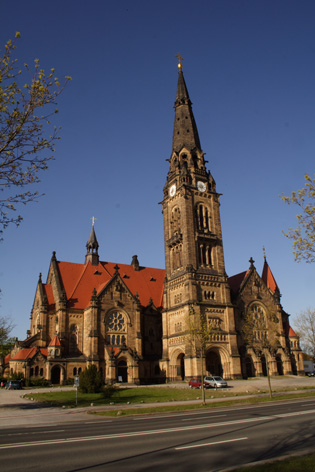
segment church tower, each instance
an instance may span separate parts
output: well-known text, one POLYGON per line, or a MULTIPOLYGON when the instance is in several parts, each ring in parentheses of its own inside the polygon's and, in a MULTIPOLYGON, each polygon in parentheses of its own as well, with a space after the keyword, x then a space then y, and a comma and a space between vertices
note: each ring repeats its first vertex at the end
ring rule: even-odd
POLYGON ((164 190, 163 208, 166 274, 164 297, 163 330, 163 355, 162 366, 169 380, 177 380, 207 373, 214 375, 223 375, 227 378, 235 378, 240 376, 240 364, 236 338, 233 307, 231 303, 229 286, 225 269, 219 206, 219 195, 216 190, 216 185, 211 173, 207 169, 192 109, 192 105, 184 78, 181 63, 179 59, 172 151, 169 170, 164 190), (187 331, 187 320, 190 314, 205 319, 208 326, 213 328, 207 345, 206 356, 201 367, 201 358, 190 346, 187 331))

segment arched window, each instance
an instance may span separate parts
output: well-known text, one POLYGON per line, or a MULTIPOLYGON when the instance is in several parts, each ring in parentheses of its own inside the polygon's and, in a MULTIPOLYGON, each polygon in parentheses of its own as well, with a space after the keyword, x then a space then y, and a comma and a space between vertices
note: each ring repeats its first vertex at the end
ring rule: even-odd
POLYGON ((73 354, 77 353, 78 349, 78 330, 77 325, 73 324, 71 325, 70 326, 69 348, 69 353, 73 354))
POLYGON ((35 376, 38 376, 39 372, 39 368, 37 365, 35 368, 35 376))
POLYGON ((198 250, 199 254, 199 264, 205 266, 212 266, 212 261, 211 246, 207 244, 199 244, 198 250))
POLYGON ((171 227, 171 231, 172 235, 177 234, 179 234, 181 229, 181 216, 179 207, 174 207, 171 214, 171 221, 170 223, 171 227))
POLYGON ((209 208, 205 205, 201 203, 197 205, 196 210, 196 214, 197 226, 198 230, 203 231, 210 231, 210 212, 209 208))
POLYGON ((253 321, 254 335, 254 336, 257 341, 263 341, 267 338, 268 334, 267 329, 267 323, 266 314, 265 310, 261 304, 257 303, 253 303, 249 308, 249 313, 253 321))
POLYGON ((40 371, 40 376, 43 377, 43 368, 41 368, 40 371))
POLYGON ((172 260, 172 266, 173 270, 175 270, 181 267, 182 267, 182 245, 180 244, 172 248, 171 254, 172 260))
POLYGON ((117 311, 110 313, 106 321, 106 340, 108 344, 113 345, 119 346, 125 344, 126 344, 127 325, 125 317, 123 313, 117 311))
POLYGON ((77 369, 75 366, 73 369, 73 376, 76 376, 77 374, 77 369))

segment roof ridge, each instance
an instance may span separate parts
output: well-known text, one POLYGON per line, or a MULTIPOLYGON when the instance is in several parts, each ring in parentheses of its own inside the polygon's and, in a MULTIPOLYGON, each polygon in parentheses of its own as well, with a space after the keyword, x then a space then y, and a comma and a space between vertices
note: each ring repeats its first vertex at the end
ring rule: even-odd
POLYGON ((83 270, 75 286, 74 287, 74 288, 71 294, 68 298, 70 300, 73 296, 79 284, 82 279, 85 272, 86 272, 87 268, 90 263, 88 262, 87 264, 83 265, 83 270))

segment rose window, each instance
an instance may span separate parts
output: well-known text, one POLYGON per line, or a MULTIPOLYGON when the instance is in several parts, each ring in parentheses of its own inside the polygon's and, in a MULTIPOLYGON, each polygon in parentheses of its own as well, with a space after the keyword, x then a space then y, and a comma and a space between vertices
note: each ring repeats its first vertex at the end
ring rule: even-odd
POLYGON ((108 324, 109 330, 114 331, 124 331, 125 329, 125 321, 123 315, 120 313, 115 312, 111 314, 110 315, 108 319, 108 324))

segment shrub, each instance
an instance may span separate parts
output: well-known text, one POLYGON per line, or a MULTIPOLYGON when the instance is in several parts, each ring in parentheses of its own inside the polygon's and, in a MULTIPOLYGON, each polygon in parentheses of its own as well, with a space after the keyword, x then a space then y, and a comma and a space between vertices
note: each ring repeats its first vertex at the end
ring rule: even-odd
POLYGON ((39 378, 37 379, 31 379, 26 381, 26 386, 41 387, 46 387, 50 385, 50 383, 44 378, 39 378))
POLYGON ((16 372, 12 374, 10 378, 10 380, 24 380, 24 374, 21 372, 16 372))
POLYGON ((96 365, 91 365, 81 373, 79 382, 80 384, 79 388, 80 392, 85 393, 97 393, 101 392, 103 384, 101 373, 97 369, 96 365))
POLYGON ((113 395, 118 389, 118 388, 111 384, 106 384, 108 385, 103 386, 102 391, 103 397, 106 399, 111 398, 113 395))

